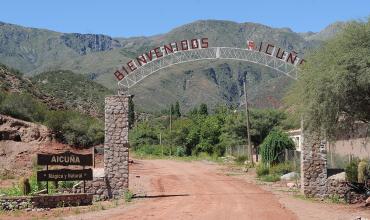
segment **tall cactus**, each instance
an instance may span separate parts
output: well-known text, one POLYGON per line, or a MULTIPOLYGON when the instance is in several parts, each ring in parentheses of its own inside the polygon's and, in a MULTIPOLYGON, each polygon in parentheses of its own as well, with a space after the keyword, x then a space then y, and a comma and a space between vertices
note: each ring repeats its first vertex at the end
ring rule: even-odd
POLYGON ((366 161, 362 160, 358 165, 358 182, 361 183, 365 183, 367 176, 367 165, 368 163, 366 161))
POLYGON ((24 195, 29 195, 27 194, 31 193, 31 187, 29 181, 29 179, 27 178, 22 178, 20 181, 20 187, 23 194, 24 195))

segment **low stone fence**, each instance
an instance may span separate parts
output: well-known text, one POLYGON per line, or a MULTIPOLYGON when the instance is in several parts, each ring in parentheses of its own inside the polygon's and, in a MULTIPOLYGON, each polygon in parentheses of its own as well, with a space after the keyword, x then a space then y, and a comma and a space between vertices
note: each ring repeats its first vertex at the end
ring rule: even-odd
POLYGON ((329 179, 328 177, 327 182, 327 195, 328 197, 335 196, 339 196, 339 198, 344 199, 344 197, 346 193, 349 189, 349 188, 344 180, 329 179))
POLYGON ((8 197, 0 197, 0 209, 5 210, 25 209, 28 208, 51 208, 71 206, 76 206, 91 205, 93 200, 93 194, 88 194, 82 193, 80 194, 68 194, 46 195, 30 196, 8 197))
POLYGON ((17 197, 0 197, 0 209, 3 210, 12 210, 21 209, 32 208, 32 206, 31 197, 27 196, 21 196, 17 197))
MULTIPOLYGON (((85 185, 86 193, 89 193, 94 195, 95 200, 105 200, 113 197, 113 195, 112 191, 109 187, 108 181, 106 181, 106 178, 102 177, 98 177, 100 178, 94 178, 94 180, 92 181, 86 181, 85 185)), ((72 190, 72 193, 83 193, 83 185, 81 181, 80 183, 75 186, 72 190)))
MULTIPOLYGON (((330 197, 337 196, 341 199, 344 199, 346 193, 348 192, 349 188, 346 183, 347 182, 343 180, 329 179, 331 178, 327 179, 327 195, 325 196, 330 197)), ((358 194, 354 192, 351 192, 350 195, 351 200, 350 202, 351 204, 360 203, 364 203, 367 198, 367 196, 362 194, 358 194)))
MULTIPOLYGON (((102 200, 106 200, 112 198, 118 198, 122 196, 125 192, 128 187, 127 182, 110 182, 104 177, 98 177, 91 181, 86 181, 85 186, 86 193, 89 193, 94 195, 94 200, 97 201, 102 200), (122 190, 118 190, 117 188, 123 188, 122 190)), ((71 193, 83 193, 83 183, 81 182, 75 186, 71 189, 71 193)))

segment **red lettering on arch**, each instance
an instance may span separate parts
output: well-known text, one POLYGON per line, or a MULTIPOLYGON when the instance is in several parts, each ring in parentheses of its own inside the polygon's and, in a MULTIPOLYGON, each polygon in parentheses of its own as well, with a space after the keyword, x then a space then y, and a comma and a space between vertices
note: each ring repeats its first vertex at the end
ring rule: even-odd
POLYGON ((254 41, 249 41, 248 39, 247 44, 247 48, 250 50, 254 50, 255 49, 255 45, 254 41))
POLYGON ((198 39, 192 39, 191 42, 191 47, 192 49, 196 49, 199 48, 199 44, 198 39))
POLYGON ((164 45, 164 49, 167 56, 169 53, 173 53, 174 50, 173 49, 172 44, 167 44, 169 45, 164 45))
POLYGON ((127 65, 131 71, 133 71, 137 69, 136 65, 133 60, 130 60, 127 64, 127 65))
POLYGON ((145 53, 147 57, 151 62, 153 58, 152 50, 150 50, 149 53, 145 53))
POLYGON ((269 52, 269 48, 274 48, 274 45, 268 44, 266 48, 265 53, 269 55, 272 55, 272 52, 269 52))
POLYGON ((208 38, 202 38, 201 41, 201 47, 204 48, 208 48, 209 44, 208 46, 208 38))
POLYGON ((278 48, 278 50, 276 54, 276 57, 280 59, 284 59, 283 58, 285 52, 283 49, 281 55, 279 55, 281 48, 278 48))
POLYGON ((155 48, 154 51, 157 59, 158 58, 159 58, 163 56, 163 54, 159 51, 160 47, 155 48))
POLYGON ((136 58, 137 61, 140 66, 141 66, 147 63, 146 59, 145 58, 143 53, 142 55, 136 58))
POLYGON ((293 52, 289 53, 286 63, 287 62, 289 62, 290 60, 291 64, 294 64, 296 60, 297 57, 295 52, 293 52))
POLYGON ((184 40, 180 42, 181 44, 181 49, 184 50, 188 50, 189 49, 188 45, 188 41, 186 40, 184 40))
POLYGON ((115 76, 119 81, 122 80, 125 76, 123 73, 118 70, 114 73, 115 76))

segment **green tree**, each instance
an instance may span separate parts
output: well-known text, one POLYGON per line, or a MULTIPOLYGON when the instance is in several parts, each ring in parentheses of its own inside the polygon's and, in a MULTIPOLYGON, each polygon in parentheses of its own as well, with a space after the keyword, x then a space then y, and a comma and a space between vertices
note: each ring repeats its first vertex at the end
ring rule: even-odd
POLYGON ((224 122, 221 128, 220 143, 223 147, 228 148, 228 147, 241 145, 246 143, 246 123, 245 119, 244 114, 239 113, 235 112, 236 113, 228 114, 226 116, 224 122))
POLYGON ((273 130, 275 131, 270 132, 263 142, 260 147, 260 151, 262 159, 262 162, 270 164, 275 164, 283 161, 279 161, 279 157, 283 154, 285 149, 291 149, 291 150, 295 149, 295 145, 291 138, 286 134, 278 130, 273 130))
POLYGON ((198 114, 198 110, 197 107, 195 107, 189 111, 188 115, 191 117, 193 117, 197 115, 198 114))
POLYGON ((283 112, 278 110, 270 109, 264 109, 262 110, 254 109, 250 112, 251 134, 251 139, 255 146, 256 146, 260 145, 267 136, 272 130, 273 129, 277 127, 280 127, 282 123, 286 118, 286 114, 283 112))
POLYGON ((203 118, 199 119, 202 120, 197 124, 200 128, 199 133, 199 142, 196 147, 196 153, 201 152, 206 152, 210 154, 214 153, 216 144, 219 144, 219 139, 221 132, 221 127, 222 123, 216 115, 211 115, 207 117, 203 119, 203 118))
POLYGON ((148 122, 138 123, 137 127, 133 128, 129 136, 131 145, 134 149, 140 147, 140 146, 151 145, 155 145, 159 144, 159 139, 158 134, 160 133, 156 131, 157 129, 150 123, 148 122))
POLYGON ((206 104, 204 103, 202 103, 199 108, 198 113, 198 114, 203 115, 208 115, 208 108, 206 104))
POLYGON ((180 106, 178 101, 177 100, 174 108, 174 115, 177 117, 181 117, 180 106))
POLYGON ((286 99, 291 108, 296 110, 296 113, 304 115, 305 124, 308 130, 318 132, 328 138, 334 137, 339 128, 348 127, 352 127, 355 122, 360 122, 369 123, 370 118, 370 31, 370 19, 366 22, 352 22, 347 25, 342 32, 306 57, 307 61, 299 72, 300 78, 290 91, 286 99))
POLYGON ((133 97, 132 95, 129 99, 128 106, 128 121, 130 130, 134 125, 135 121, 135 111, 133 110, 135 110, 134 106, 133 97))
POLYGON ((175 109, 173 104, 171 104, 170 109, 170 113, 173 117, 174 115, 175 109))

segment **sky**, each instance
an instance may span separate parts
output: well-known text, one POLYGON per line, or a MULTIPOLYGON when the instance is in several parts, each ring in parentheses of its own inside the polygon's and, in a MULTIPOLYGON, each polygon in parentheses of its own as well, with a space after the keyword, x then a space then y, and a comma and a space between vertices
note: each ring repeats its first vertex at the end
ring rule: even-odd
POLYGON ((259 23, 274 27, 287 27, 296 32, 305 32, 309 31, 318 32, 333 22, 357 19, 366 19, 370 14, 370 0, 266 0, 188 0, 184 1, 170 0, 99 0, 31 0, 8 0, 1 3, 0 21, 29 27, 42 28, 63 32, 69 32, 103 34, 117 37, 147 36, 165 33, 176 27, 198 20, 210 19, 225 20, 240 22, 252 22, 259 23))

